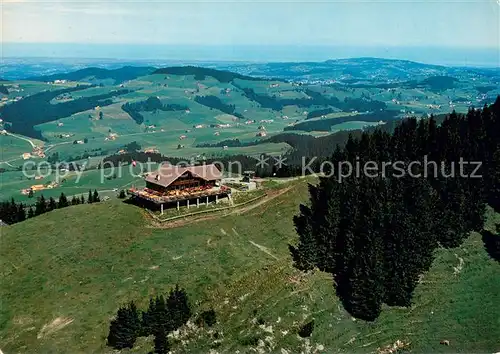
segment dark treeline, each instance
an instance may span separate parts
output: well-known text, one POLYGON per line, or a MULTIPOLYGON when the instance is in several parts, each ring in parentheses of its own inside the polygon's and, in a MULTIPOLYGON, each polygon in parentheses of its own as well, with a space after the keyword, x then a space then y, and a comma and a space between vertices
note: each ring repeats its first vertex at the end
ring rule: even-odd
POLYGON ((231 147, 235 147, 252 146, 257 145, 260 143, 259 141, 247 142, 246 143, 242 142, 237 138, 233 139, 228 139, 220 141, 216 143, 205 143, 197 144, 196 147, 201 148, 214 147, 212 148, 218 147, 222 147, 226 146, 231 147))
POLYGON ((340 101, 336 96, 325 96, 318 92, 310 89, 305 89, 304 93, 310 97, 306 98, 299 98, 279 99, 274 96, 270 96, 265 94, 259 94, 250 88, 245 88, 233 83, 233 85, 243 91, 243 93, 248 99, 258 103, 262 108, 271 109, 276 111, 280 111, 286 106, 294 105, 303 108, 318 106, 324 106, 322 107, 332 106, 345 111, 377 111, 386 109, 386 104, 382 102, 359 98, 350 98, 346 97, 344 101, 340 101))
MULTIPOLYGON (((368 88, 391 89, 406 89, 425 88, 435 92, 438 92, 453 88, 455 87, 455 83, 458 82, 458 79, 448 76, 432 76, 420 81, 414 80, 398 82, 386 83, 358 83, 359 79, 347 80, 342 81, 348 84, 352 84, 349 88, 368 88)), ((330 86, 340 87, 343 86, 338 84, 334 84, 330 86)))
POLYGON ((9 94, 9 92, 7 86, 6 86, 2 84, 0 84, 0 93, 7 95, 9 94))
POLYGON ((370 111, 376 111, 385 110, 387 107, 385 103, 380 101, 368 99, 369 98, 355 98, 345 97, 343 101, 334 96, 325 97, 320 93, 314 90, 306 89, 305 92, 307 95, 311 97, 316 105, 331 105, 335 107, 344 111, 357 111, 361 112, 370 111))
POLYGON ((5 105, 0 108, 0 114, 3 120, 12 123, 9 130, 15 133, 39 139, 43 139, 41 133, 33 128, 36 125, 70 116, 75 113, 92 109, 96 106, 106 106, 113 103, 112 97, 121 95, 131 92, 127 90, 112 91, 106 94, 99 95, 88 97, 84 97, 63 103, 55 104, 51 104, 50 101, 59 95, 86 89, 95 86, 89 85, 79 85, 75 87, 58 90, 40 92, 22 99, 9 105, 5 105))
POLYGON ((329 104, 329 101, 325 99, 317 100, 317 98, 309 99, 310 98, 278 99, 273 96, 269 96, 265 94, 260 94, 256 93, 253 89, 249 88, 240 87, 234 83, 233 85, 242 90, 245 96, 250 100, 258 103, 262 108, 271 109, 276 111, 280 111, 286 106, 295 105, 302 108, 311 106, 316 105, 325 105, 329 104))
MULTIPOLYGON (((119 350, 126 348, 133 348, 137 338, 141 337, 154 336, 154 353, 159 354, 165 354, 170 352, 171 343, 169 341, 168 334, 178 329, 187 323, 192 316, 192 311, 187 294, 185 290, 177 286, 169 292, 166 298, 162 295, 150 299, 149 306, 146 311, 142 311, 138 310, 134 302, 130 302, 127 306, 120 307, 115 317, 111 322, 107 339, 107 345, 119 350)), ((216 316, 215 311, 211 309, 200 314, 196 321, 199 326, 213 326, 216 322, 216 316)))
POLYGON ((446 117, 439 127, 434 119, 406 119, 391 133, 378 130, 349 138, 344 148, 337 148, 330 159, 336 169, 339 161, 347 161, 356 167, 356 162, 378 166, 378 173, 374 175, 372 169, 357 176, 351 175, 338 183, 339 170, 331 177, 321 178, 318 185, 310 187, 310 206, 301 205, 300 214, 293 219, 299 236, 298 246, 289 246, 295 266, 304 271, 317 268, 332 275, 336 291, 346 310, 355 317, 371 321, 379 316, 383 304, 407 307, 411 305, 413 292, 421 277, 431 266, 436 248, 440 247, 451 248, 460 246, 472 231, 482 231, 486 203, 500 211, 500 97, 495 104, 482 110, 471 110, 464 116, 453 113, 446 117), (395 165, 382 175, 380 166, 389 161, 401 163, 401 168, 410 169, 414 174, 402 173, 395 165), (482 166, 478 172, 483 178, 472 178, 476 165, 458 165, 461 158, 465 161, 482 161, 482 166), (414 161, 425 162, 424 156, 438 165, 427 164, 427 176, 425 164, 415 165, 414 161))
MULTIPOLYGON (((379 101, 374 101, 356 98, 350 98, 346 97, 343 102, 339 102, 334 106, 344 111, 372 112, 382 111, 386 109, 386 103, 379 101)), ((327 108, 325 109, 321 109, 309 112, 307 115, 306 119, 311 119, 319 117, 330 114, 335 112, 335 110, 331 108, 327 108)))
POLYGON ((389 110, 381 110, 370 113, 366 113, 354 115, 348 115, 340 117, 322 119, 314 120, 307 120, 284 128, 285 131, 299 130, 304 131, 331 131, 333 126, 341 123, 353 121, 376 122, 382 121, 385 122, 397 119, 396 116, 397 112, 389 110))
MULTIPOLYGON (((208 164, 215 163, 221 171, 233 174, 240 174, 245 171, 255 171, 255 175, 262 178, 274 176, 277 177, 288 177, 300 175, 302 172, 300 164, 290 164, 286 161, 287 165, 280 168, 276 167, 274 157, 263 154, 261 158, 268 161, 264 164, 260 164, 257 158, 244 155, 233 155, 229 156, 223 155, 219 157, 205 157, 201 160, 193 161, 183 158, 165 156, 159 153, 146 153, 145 152, 129 152, 107 156, 98 164, 98 168, 118 167, 122 164, 129 164, 133 162, 147 163, 148 161, 156 163, 169 163, 173 165, 208 164)), ((312 164, 312 170, 319 171, 319 163, 312 164)), ((155 171, 147 171, 147 167, 143 165, 143 173, 155 171)))
POLYGON ((151 67, 141 67, 125 66, 117 69, 108 69, 92 67, 83 69, 68 73, 60 73, 46 76, 34 77, 27 80, 34 81, 41 81, 45 82, 57 80, 61 80, 80 81, 89 78, 100 80, 113 79, 116 85, 126 81, 134 79, 138 77, 147 75, 153 72, 155 69, 151 67))
POLYGON ((100 164, 99 162, 98 168, 117 167, 121 164, 129 164, 134 161, 144 163, 150 161, 155 163, 168 162, 175 165, 187 160, 182 158, 172 157, 167 157, 159 153, 147 153, 140 151, 128 151, 123 154, 115 154, 108 156, 104 157, 100 164))
POLYGON ((235 105, 230 104, 226 104, 220 100, 217 96, 210 95, 208 96, 196 96, 194 101, 212 109, 217 109, 227 114, 233 115, 241 119, 244 119, 244 117, 241 113, 235 112, 235 105))
POLYGON ((135 120, 137 124, 141 124, 144 122, 144 118, 140 112, 142 111, 151 112, 160 110, 161 111, 184 111, 188 109, 188 107, 183 105, 175 104, 164 104, 156 97, 151 96, 147 99, 143 101, 130 103, 128 102, 121 106, 122 110, 126 112, 135 120))
POLYGON ((333 113, 335 110, 332 108, 324 108, 326 109, 321 109, 312 111, 308 113, 306 119, 310 119, 319 117, 333 113))
POLYGON ((89 203, 95 203, 100 201, 99 193, 95 189, 93 193, 89 189, 87 201, 83 195, 79 197, 74 196, 70 201, 62 192, 57 201, 51 197, 48 200, 42 195, 38 198, 34 206, 28 206, 22 203, 16 203, 13 198, 9 201, 0 202, 0 219, 7 224, 11 225, 45 213, 57 209, 59 209, 74 205, 89 203))
POLYGON ((262 81, 267 79, 247 76, 227 71, 199 67, 193 66, 183 66, 181 67, 174 67, 162 68, 155 71, 154 74, 179 75, 194 75, 194 80, 205 80, 206 76, 212 77, 222 83, 227 83, 231 82, 235 79, 238 79, 250 81, 262 81))

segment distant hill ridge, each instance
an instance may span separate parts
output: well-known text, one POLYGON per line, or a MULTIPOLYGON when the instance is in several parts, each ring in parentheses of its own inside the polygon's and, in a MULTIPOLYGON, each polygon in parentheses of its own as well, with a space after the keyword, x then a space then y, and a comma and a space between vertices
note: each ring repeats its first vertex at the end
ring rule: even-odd
POLYGON ((86 78, 93 77, 97 79, 115 79, 115 84, 119 84, 125 81, 132 80, 138 77, 150 74, 156 69, 153 67, 143 67, 125 66, 118 69, 108 69, 93 67, 86 68, 68 73, 62 73, 29 78, 28 80, 35 81, 40 81, 47 82, 57 80, 61 80, 80 81, 86 78))
POLYGON ((48 82, 56 80, 62 80, 79 81, 91 77, 102 80, 107 79, 111 79, 115 80, 115 84, 119 84, 129 80, 135 79, 138 77, 153 74, 180 75, 194 75, 196 80, 204 80, 206 76, 212 77, 222 83, 227 83, 231 82, 235 79, 254 81, 260 81, 273 80, 269 78, 254 77, 240 74, 229 71, 195 66, 178 66, 162 68, 146 67, 125 66, 118 69, 109 69, 93 67, 86 68, 72 72, 33 77, 26 79, 32 81, 39 81, 48 82))
POLYGON ((222 83, 228 83, 236 79, 255 81, 266 81, 274 79, 266 78, 252 77, 228 71, 194 66, 179 66, 177 67, 169 67, 156 70, 154 74, 186 75, 194 75, 196 80, 204 80, 206 76, 210 76, 222 83))

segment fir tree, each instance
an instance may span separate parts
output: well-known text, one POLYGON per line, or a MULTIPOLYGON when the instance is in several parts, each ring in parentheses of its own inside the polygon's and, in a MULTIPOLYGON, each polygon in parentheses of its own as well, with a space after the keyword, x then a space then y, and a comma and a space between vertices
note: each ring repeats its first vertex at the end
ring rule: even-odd
POLYGON ((35 215, 40 215, 46 212, 47 210, 47 204, 45 199, 43 195, 41 195, 37 200, 36 204, 35 205, 35 215))
POLYGON ((61 194, 58 201, 57 207, 60 208, 64 208, 68 206, 69 206, 69 204, 67 198, 64 194, 65 193, 61 193, 61 194))
POLYGON ((17 205, 16 222, 21 222, 25 220, 26 220, 26 215, 25 208, 24 204, 20 203, 21 204, 17 205))
POLYGON ((80 204, 85 204, 85 199, 83 193, 80 198, 80 204))
POLYGON ((167 330, 171 331, 179 328, 187 322, 191 316, 191 310, 187 295, 185 290, 176 285, 175 289, 171 290, 169 296, 166 301, 166 305, 168 314, 168 319, 167 330))
POLYGON ((28 212, 27 217, 30 218, 34 217, 35 215, 33 208, 30 206, 28 210, 28 212))
POLYGON ((94 190, 94 192, 92 198, 93 202, 100 202, 99 194, 98 194, 97 190, 94 190))
POLYGON ((89 204, 93 203, 94 200, 93 197, 91 190, 89 190, 87 201, 89 204))
POLYGON ((116 349, 132 348, 140 332, 140 322, 135 304, 132 302, 126 307, 119 308, 116 318, 111 323, 107 341, 108 345, 116 349))
POLYGON ((155 316, 154 314, 156 309, 155 306, 155 300, 152 298, 150 298, 149 306, 147 310, 142 312, 141 323, 141 336, 148 336, 154 333, 154 326, 155 316))
POLYGON ((73 196, 71 200, 71 205, 78 205, 80 203, 79 199, 76 198, 76 196, 73 196))
POLYGON ((170 350, 170 346, 166 333, 165 329, 162 327, 155 333, 154 338, 154 353, 159 354, 167 354, 170 350))
POLYGON ((51 211, 57 208, 57 204, 54 198, 50 196, 49 201, 47 205, 47 211, 51 211))

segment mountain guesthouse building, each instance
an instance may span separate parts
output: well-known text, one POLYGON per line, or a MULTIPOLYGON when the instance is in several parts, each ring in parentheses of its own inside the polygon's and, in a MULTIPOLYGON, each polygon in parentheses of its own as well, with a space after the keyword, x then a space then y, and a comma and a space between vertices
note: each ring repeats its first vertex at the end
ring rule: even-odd
POLYGON ((185 203, 188 208, 195 203, 197 207, 202 204, 213 202, 218 203, 219 198, 230 196, 231 189, 221 184, 222 174, 218 168, 213 164, 193 166, 177 166, 166 164, 160 167, 157 171, 150 173, 145 176, 146 187, 141 189, 133 187, 128 190, 128 194, 143 204, 152 204, 160 208, 162 215, 165 206, 170 206, 175 203, 178 210, 180 205, 185 203))

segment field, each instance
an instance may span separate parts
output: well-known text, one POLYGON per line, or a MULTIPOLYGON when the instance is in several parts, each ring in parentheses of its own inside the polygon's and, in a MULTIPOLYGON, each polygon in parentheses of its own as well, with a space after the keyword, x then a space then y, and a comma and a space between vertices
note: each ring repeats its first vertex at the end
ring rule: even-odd
POLYGON ((26 141, 10 135, 0 135, 0 161, 3 162, 0 166, 1 167, 9 167, 7 166, 1 166, 4 164, 12 162, 18 160, 22 159, 21 155, 27 152, 31 152, 32 148, 30 144, 26 141))
MULTIPOLYGON (((335 297, 331 279, 323 273, 305 275, 292 268, 287 245, 296 239, 291 217, 297 212, 299 203, 307 201, 307 184, 296 180, 288 192, 241 215, 237 213, 176 228, 153 228, 140 208, 115 201, 104 202, 96 205, 82 205, 54 211, 19 224, 2 228, 0 266, 3 282, 1 290, 0 337, 1 349, 6 353, 24 352, 37 353, 113 353, 105 344, 110 320, 120 305, 134 299, 143 309, 150 296, 164 293, 177 283, 186 288, 196 312, 213 306, 217 313, 218 322, 211 332, 205 329, 188 331, 183 341, 174 340, 175 352, 208 352, 214 344, 213 331, 218 331, 220 342, 216 352, 250 352, 258 349, 262 352, 303 352, 313 353, 336 352, 370 352, 399 340, 410 343, 408 349, 414 352, 499 352, 500 264, 489 257, 478 234, 473 234, 459 249, 439 250, 434 266, 423 278, 416 291, 414 304, 410 309, 386 308, 375 323, 355 322, 343 309, 335 297), (315 319, 315 328, 310 340, 300 339, 296 334, 298 326, 315 319), (450 346, 439 345, 440 340, 450 340, 450 346)), ((131 353, 143 353, 151 350, 151 338, 139 340, 131 353)), ((500 216, 489 213, 487 227, 491 229, 500 216)), ((273 184, 275 188, 286 188, 289 184, 273 184)))

